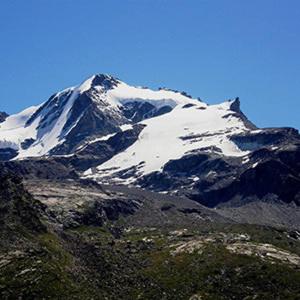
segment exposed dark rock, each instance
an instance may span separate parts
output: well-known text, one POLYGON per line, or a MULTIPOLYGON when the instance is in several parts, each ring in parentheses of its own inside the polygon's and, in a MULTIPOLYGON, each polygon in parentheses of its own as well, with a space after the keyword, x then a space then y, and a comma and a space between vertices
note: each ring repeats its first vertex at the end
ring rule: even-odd
POLYGON ((241 111, 240 106, 240 101, 238 96, 232 103, 230 106, 230 109, 236 113, 235 116, 241 119, 248 128, 253 130, 258 128, 246 117, 246 115, 241 111))
POLYGON ((191 104, 186 104, 181 108, 189 108, 194 106, 194 104, 189 103, 191 104))
POLYGON ((35 140, 31 138, 27 139, 25 139, 21 144, 22 149, 26 150, 27 149, 35 142, 35 140))
POLYGON ((139 203, 136 201, 128 201, 124 199, 112 199, 114 200, 103 202, 96 202, 90 207, 85 211, 84 211, 82 217, 81 215, 81 220, 80 224, 89 225, 102 226, 105 221, 114 221, 118 220, 121 216, 125 217, 126 216, 134 214, 139 207, 139 203))
POLYGON ((78 171, 84 171, 89 168, 96 166, 106 161, 118 153, 124 150, 133 144, 137 140, 140 133, 143 129, 144 125, 137 124, 132 127, 134 128, 123 131, 117 133, 108 139, 104 141, 99 141, 88 143, 81 149, 75 152, 75 154, 69 157, 58 157, 52 158, 56 161, 66 166, 70 166, 78 171))
POLYGON ((9 115, 5 112, 0 112, 0 123, 4 122, 9 115))
POLYGON ((8 161, 12 159, 18 155, 18 151, 14 149, 10 148, 0 148, 0 161, 8 161))
POLYGON ((238 180, 233 180, 226 185, 216 184, 197 195, 193 196, 194 199, 205 205, 212 207, 219 205, 220 203, 230 201, 237 197, 239 199, 238 204, 244 203, 243 199, 250 201, 252 196, 254 200, 259 199, 268 199, 269 195, 274 194, 282 201, 288 203, 294 202, 296 205, 300 205, 300 177, 291 173, 300 172, 290 168, 293 166, 287 166, 276 160, 268 160, 259 164, 254 168, 250 168, 246 170, 239 175, 238 180))
POLYGON ((41 232, 45 231, 45 226, 41 222, 39 218, 40 212, 44 207, 37 201, 33 200, 32 196, 25 190, 22 183, 21 178, 15 175, 6 169, 3 164, 0 164, 0 230, 13 230, 13 228, 17 228, 18 226, 22 226, 26 227, 26 229, 37 232, 41 232))
POLYGON ((146 119, 157 116, 162 115, 171 111, 172 111, 172 107, 168 106, 164 106, 158 109, 153 105, 147 102, 132 101, 124 105, 123 110, 124 116, 128 119, 135 123, 136 123, 145 119, 146 119))
POLYGON ((128 120, 112 111, 111 112, 107 111, 105 113, 101 110, 99 108, 98 104, 92 101, 88 93, 82 93, 76 100, 72 107, 71 114, 66 125, 65 124, 64 132, 69 132, 65 138, 65 142, 51 150, 51 155, 61 155, 70 153, 75 151, 78 146, 85 140, 94 136, 103 136, 120 131, 119 126, 128 122, 128 120), (76 127, 72 127, 76 123, 76 127))
POLYGON ((163 171, 167 172, 180 174, 180 172, 183 176, 187 175, 183 173, 189 173, 189 175, 191 175, 196 172, 193 171, 193 170, 201 168, 201 164, 209 159, 209 155, 203 153, 203 154, 199 153, 198 155, 192 155, 194 154, 187 155, 180 159, 175 160, 171 160, 167 163, 165 165, 163 169, 163 171))
POLYGON ((94 87, 97 86, 101 86, 105 88, 106 89, 110 89, 117 85, 119 81, 119 80, 109 75, 103 74, 96 74, 92 82, 92 86, 94 87))
POLYGON ((234 141, 241 150, 249 150, 251 151, 259 149, 263 147, 272 146, 276 146, 280 144, 287 143, 291 143, 299 140, 299 134, 297 130, 293 128, 267 128, 257 132, 234 135, 230 137, 232 141, 234 141))
POLYGON ((33 178, 46 179, 79 178, 75 171, 71 168, 64 165, 58 161, 53 158, 47 159, 39 158, 34 159, 28 159, 11 161, 5 162, 5 167, 12 172, 26 179, 33 178))
POLYGON ((69 90, 64 91, 61 93, 52 95, 46 102, 38 108, 27 121, 25 125, 25 126, 29 126, 30 125, 39 117, 41 117, 41 121, 38 123, 40 124, 39 128, 44 129, 42 128, 50 127, 56 125, 52 122, 62 113, 64 106, 71 96, 72 94, 72 90, 67 89, 69 90))
POLYGON ((164 204, 161 208, 161 211, 167 211, 175 207, 176 206, 172 203, 166 203, 168 204, 164 204))
POLYGON ((190 214, 194 213, 198 214, 201 213, 201 210, 194 208, 182 208, 184 209, 180 209, 178 210, 185 214, 190 214))
POLYGON ((300 143, 298 144, 299 137, 296 130, 285 129, 275 130, 271 129, 257 133, 233 137, 234 141, 239 141, 239 146, 246 150, 251 148, 253 152, 249 154, 247 162, 243 162, 241 158, 235 157, 226 157, 216 152, 207 152, 195 151, 176 160, 171 160, 166 164, 161 172, 154 172, 139 179, 138 184, 145 188, 149 188, 158 191, 172 191, 176 190, 178 194, 184 194, 206 206, 213 207, 222 205, 239 206, 254 201, 262 200, 262 201, 300 205, 300 143), (271 145, 276 145, 277 149, 270 149, 271 145), (255 147, 252 146, 255 140, 255 147))

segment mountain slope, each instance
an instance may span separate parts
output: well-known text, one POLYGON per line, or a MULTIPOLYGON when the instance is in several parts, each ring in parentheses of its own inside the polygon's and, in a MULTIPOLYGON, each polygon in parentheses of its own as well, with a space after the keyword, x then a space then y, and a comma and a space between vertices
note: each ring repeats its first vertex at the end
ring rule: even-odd
POLYGON ((73 177, 76 170, 78 176, 95 180, 101 183, 130 185, 160 192, 186 196, 209 207, 237 206, 254 201, 263 201, 300 205, 300 138, 297 130, 290 128, 275 128, 259 129, 247 119, 240 109, 239 98, 216 105, 208 105, 182 92, 165 89, 154 90, 131 86, 109 75, 98 74, 91 77, 78 86, 66 89, 51 96, 49 100, 37 107, 31 107, 18 114, 10 116, 0 124, 0 160, 11 160, 6 164, 11 170, 17 169, 25 176, 51 178, 73 177))
POLYGON ((18 114, 10 116, 0 127, 0 149, 15 150, 10 158, 14 156, 18 158, 42 156, 52 154, 71 154, 85 140, 94 137, 100 137, 120 131, 120 126, 170 111, 179 104, 193 103, 197 101, 179 93, 165 90, 153 91, 149 89, 132 87, 108 75, 101 74, 93 76, 78 86, 66 89, 50 97, 48 101, 37 107, 32 107, 18 114))
POLYGON ((23 187, 19 178, 10 173, 1 165, 0 172, 1 185, 0 194, 1 213, 0 232, 0 264, 1 268, 0 289, 0 299, 142 299, 221 299, 243 299, 248 298, 269 299, 275 296, 279 299, 296 299, 299 292, 300 241, 298 232, 274 229, 269 227, 234 224, 221 217, 214 211, 203 207, 192 200, 121 187, 111 187, 107 190, 92 182, 84 181, 34 181, 25 183, 43 203, 35 200, 23 187))
POLYGON ((229 101, 220 105, 207 106, 200 102, 189 106, 179 105, 171 112, 167 114, 141 122, 145 127, 141 133, 138 140, 130 147, 124 151, 98 167, 94 176, 93 170, 89 170, 84 173, 89 177, 102 180, 108 176, 116 179, 118 175, 125 176, 132 170, 135 169, 135 176, 130 179, 148 174, 155 171, 160 171, 171 159, 178 159, 185 155, 195 150, 202 150, 208 152, 218 152, 226 156, 244 156, 250 152, 240 150, 237 146, 229 137, 233 135, 249 131, 245 123, 235 113, 231 107, 236 103, 233 101, 229 101))

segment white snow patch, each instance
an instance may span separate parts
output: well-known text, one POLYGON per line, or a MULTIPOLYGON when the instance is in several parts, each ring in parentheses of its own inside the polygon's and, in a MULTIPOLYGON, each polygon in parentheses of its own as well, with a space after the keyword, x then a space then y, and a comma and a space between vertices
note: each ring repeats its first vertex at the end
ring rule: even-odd
POLYGON ((107 91, 107 97, 112 104, 118 105, 122 105, 131 102, 147 102, 153 105, 158 109, 164 106, 169 106, 173 108, 180 104, 194 103, 201 106, 206 107, 207 105, 201 102, 197 99, 192 99, 188 97, 181 94, 181 93, 168 90, 157 90, 157 91, 146 88, 141 88, 130 86, 123 82, 119 82, 119 83, 114 89, 107 91))
POLYGON ((121 126, 120 127, 120 128, 123 132, 127 130, 129 130, 133 128, 133 125, 131 124, 125 124, 121 126))
POLYGON ((77 91, 82 94, 84 92, 90 89, 92 85, 92 81, 94 80, 95 76, 96 75, 92 76, 86 80, 78 87, 77 91))
POLYGON ((244 157, 243 158, 242 163, 245 164, 249 162, 250 160, 249 156, 247 155, 244 157))
POLYGON ((211 146, 215 146, 221 149, 223 154, 227 156, 245 156, 249 151, 241 151, 228 137, 228 135, 241 133, 247 130, 243 122, 236 117, 226 118, 231 103, 227 102, 217 105, 207 106, 205 110, 199 109, 203 104, 199 102, 196 105, 187 110, 179 106, 175 107, 170 113, 140 122, 146 126, 141 133, 138 140, 131 146, 124 151, 98 167, 98 173, 91 175, 89 171, 83 175, 92 177, 99 181, 111 177, 116 178, 116 172, 123 171, 138 166, 137 172, 139 176, 148 174, 155 171, 161 171, 164 165, 171 159, 178 159, 188 152, 194 150, 211 146), (143 160, 145 164, 140 164, 143 160))
POLYGON ((33 106, 26 109, 18 114, 12 115, 7 118, 0 126, 0 148, 11 148, 15 150, 19 150, 21 148, 21 144, 25 139, 34 138, 36 137, 36 127, 32 126, 25 127, 26 122, 30 117, 40 106, 33 106))

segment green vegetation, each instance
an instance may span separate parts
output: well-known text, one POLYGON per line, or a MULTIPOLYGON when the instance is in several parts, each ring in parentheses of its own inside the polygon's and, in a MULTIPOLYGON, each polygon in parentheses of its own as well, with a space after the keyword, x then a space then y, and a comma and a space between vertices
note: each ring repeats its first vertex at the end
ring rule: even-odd
POLYGON ((165 252, 157 252, 152 255, 151 259, 151 263, 145 272, 161 290, 154 289, 143 292, 143 299, 159 299, 159 295, 165 294, 168 295, 167 299, 188 299, 193 295, 201 295, 203 299, 243 299, 247 297, 261 299, 269 299, 272 295, 278 297, 278 299, 296 299, 295 295, 299 294, 300 290, 300 272, 282 264, 274 265, 267 262, 263 262, 257 258, 244 255, 236 255, 229 253, 222 245, 211 245, 204 248, 203 253, 197 253, 189 254, 185 253, 175 256, 170 256, 165 252))
POLYGON ((49 233, 38 235, 37 239, 39 242, 33 249, 27 249, 23 252, 16 251, 9 256, 9 262, 1 268, 0 287, 1 299, 84 299, 89 293, 87 288, 76 281, 71 272, 73 262, 73 258, 71 254, 63 248, 60 241, 56 235, 49 233))
POLYGON ((300 299, 300 266, 292 265, 285 261, 273 260, 256 256, 229 252, 222 238, 242 235, 248 235, 253 243, 269 243, 293 253, 299 253, 300 243, 288 237, 286 232, 266 227, 245 225, 230 225, 220 227, 216 226, 208 231, 203 228, 199 229, 170 231, 156 228, 131 228, 122 232, 116 237, 116 228, 108 227, 84 226, 59 232, 49 232, 26 236, 30 247, 1 254, 0 262, 0 287, 1 299, 192 299, 300 299), (199 247, 191 250, 173 251, 179 247, 193 241, 199 242, 199 247))

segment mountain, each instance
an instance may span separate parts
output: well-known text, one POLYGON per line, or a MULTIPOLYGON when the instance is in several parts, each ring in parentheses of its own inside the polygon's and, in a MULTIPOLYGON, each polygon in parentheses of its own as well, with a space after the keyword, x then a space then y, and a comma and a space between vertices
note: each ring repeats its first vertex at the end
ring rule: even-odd
POLYGON ((111 76, 100 74, 91 77, 79 85, 57 93, 37 107, 31 107, 18 114, 7 117, 0 125, 0 299, 200 299, 296 299, 300 292, 300 179, 300 141, 298 131, 292 128, 258 128, 241 112, 239 98, 216 105, 209 105, 183 92, 167 89, 152 90, 147 88, 133 87, 111 76))
POLYGON ((219 207, 227 216, 229 207, 236 207, 253 202, 282 203, 300 206, 300 139, 298 131, 292 128, 272 128, 260 129, 248 120, 241 110, 239 98, 216 105, 209 105, 185 93, 168 89, 153 90, 143 87, 133 87, 109 75, 99 74, 91 77, 78 86, 66 89, 55 94, 38 107, 31 107, 18 114, 10 116, 0 125, 0 157, 10 168, 20 170, 22 174, 51 177, 73 174, 105 184, 119 184, 138 187, 159 192, 185 196, 209 207, 219 207))
POLYGON ((127 128, 141 120, 162 114, 171 111, 176 105, 192 103, 197 101, 179 93, 165 90, 155 91, 145 88, 132 87, 108 75, 101 74, 93 76, 78 86, 66 89, 53 95, 44 103, 37 107, 31 107, 16 115, 11 116, 1 125, 0 132, 1 148, 15 150, 15 158, 34 157, 49 155, 64 155, 74 153, 84 142, 93 138, 98 139, 123 130, 122 125, 127 128))

